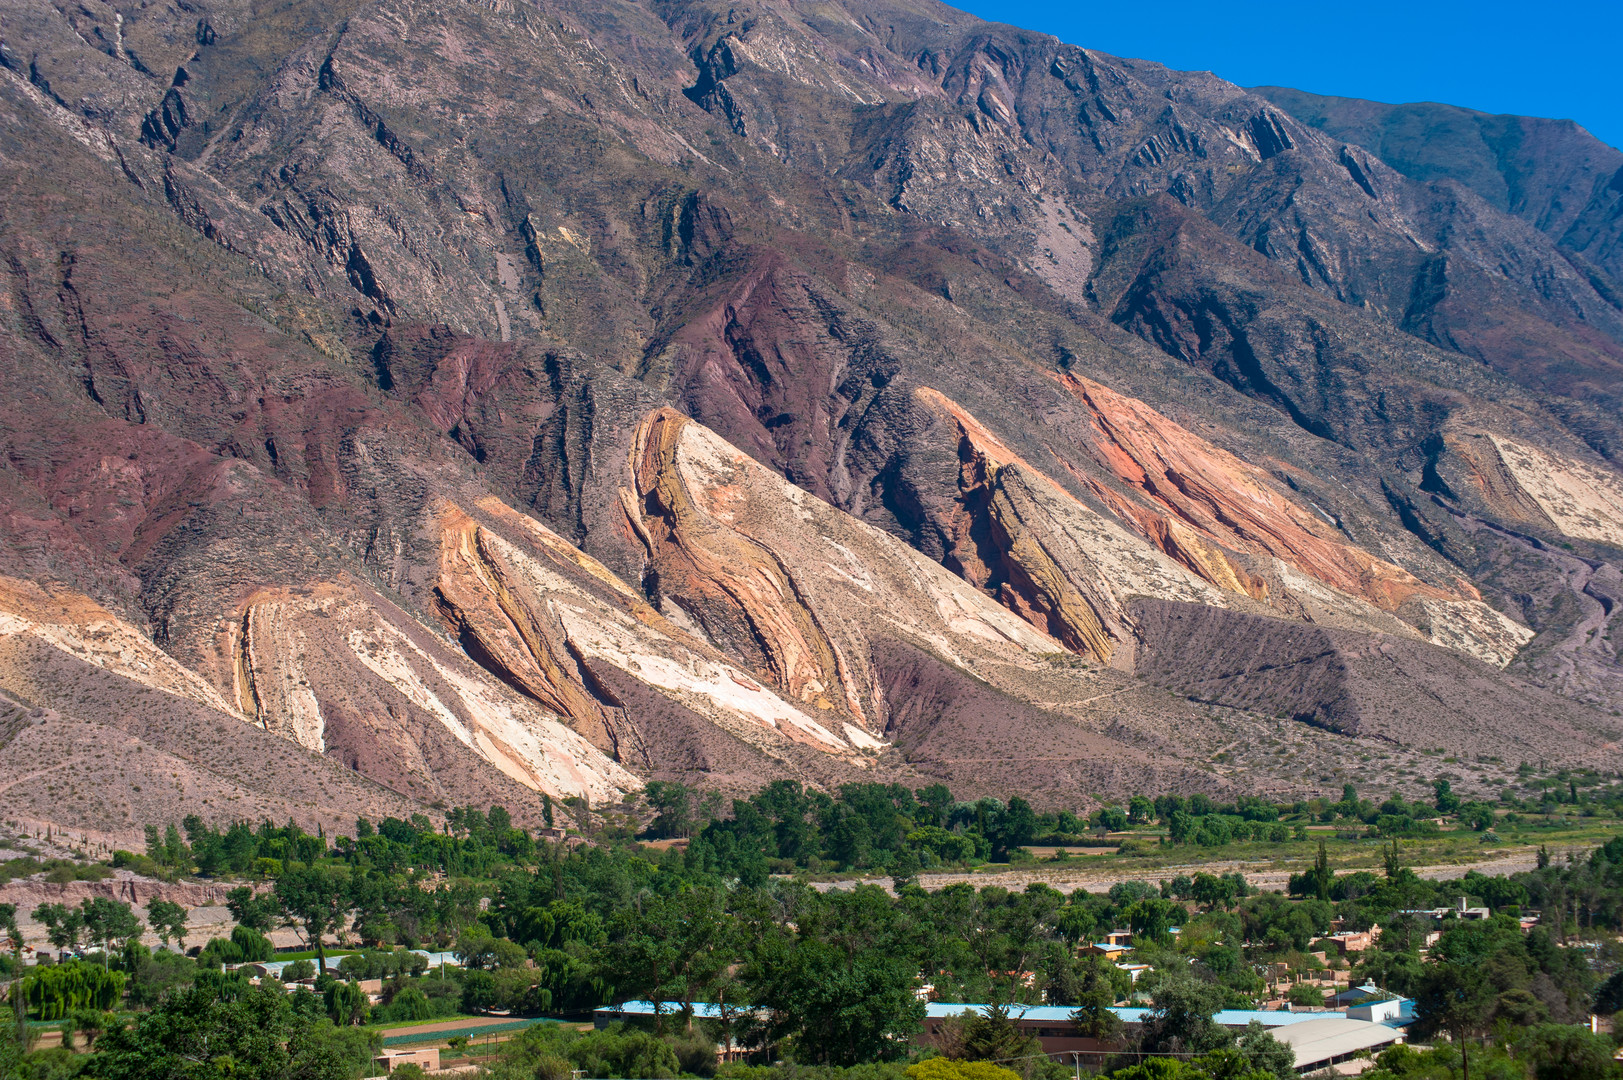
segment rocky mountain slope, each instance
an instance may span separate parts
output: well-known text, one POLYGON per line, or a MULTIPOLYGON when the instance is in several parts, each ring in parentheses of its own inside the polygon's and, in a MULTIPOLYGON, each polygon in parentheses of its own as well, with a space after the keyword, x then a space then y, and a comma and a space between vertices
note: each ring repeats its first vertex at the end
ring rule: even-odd
POLYGON ((655 775, 738 792, 780 775, 825 785, 871 776, 1067 805, 1138 790, 1333 789, 1363 760, 1420 762, 1419 753, 1608 766, 1623 727, 1623 677, 1612 635, 1623 551, 1623 314, 1606 147, 1532 121, 1481 123, 1475 143, 1363 109, 1108 56, 922 1, 720 4, 688 0, 439 5, 403 1, 88 3, 69 8, 0 2, 0 242, 8 272, 0 309, 0 683, 12 702, 0 791, 19 816, 120 830, 188 808, 339 823, 355 809, 501 802, 530 819, 542 793, 612 804, 655 775), (84 746, 152 746, 88 768, 101 802, 64 800, 47 758, 59 722, 84 746))
POLYGON ((1467 188, 1496 208, 1525 220, 1551 238, 1564 251, 1604 271, 1614 282, 1623 270, 1623 151, 1596 140, 1572 121, 1489 114, 1433 103, 1391 105, 1354 99, 1327 97, 1279 87, 1258 87, 1253 89, 1301 121, 1336 138, 1366 147, 1399 172, 1418 180, 1449 180, 1467 188))

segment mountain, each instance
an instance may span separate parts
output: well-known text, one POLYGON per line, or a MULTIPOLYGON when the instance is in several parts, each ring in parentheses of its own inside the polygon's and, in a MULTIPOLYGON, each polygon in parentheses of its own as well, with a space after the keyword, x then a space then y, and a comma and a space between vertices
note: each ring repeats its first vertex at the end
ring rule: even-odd
POLYGON ((1488 114, 1432 102, 1392 105, 1354 99, 1320 96, 1286 88, 1256 87, 1252 91, 1270 100, 1298 120, 1335 138, 1366 147, 1403 175, 1422 181, 1452 181, 1482 197, 1490 205, 1532 224, 1583 265, 1599 268, 1615 283, 1623 268, 1623 151, 1599 141, 1572 121, 1488 114))
POLYGON ((1427 120, 1115 58, 923 1, 728 4, 680 0, 445 5, 171 0, 135 7, 92 2, 71 9, 0 3, 0 242, 8 272, 0 314, 0 685, 9 701, 0 789, 19 817, 126 836, 157 816, 271 814, 339 828, 357 812, 500 803, 532 822, 543 794, 612 806, 656 776, 737 793, 779 777, 825 786, 872 778, 1071 806, 1142 791, 1336 791, 1344 781, 1483 789, 1522 761, 1604 768, 1623 733, 1623 673, 1610 632, 1623 591, 1623 312, 1606 150, 1574 130, 1505 118, 1427 120))

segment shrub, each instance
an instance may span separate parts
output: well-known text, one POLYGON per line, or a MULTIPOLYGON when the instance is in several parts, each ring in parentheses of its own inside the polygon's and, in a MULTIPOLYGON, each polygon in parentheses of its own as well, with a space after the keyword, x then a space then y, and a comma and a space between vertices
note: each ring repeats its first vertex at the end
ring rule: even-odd
POLYGON ((437 1002, 431 999, 418 987, 408 986, 397 993, 389 1004, 374 1010, 374 1020, 378 1022, 422 1021, 449 1014, 454 1010, 437 1006, 437 1002))
MULTIPOLYGON (((617 1023, 606 1028, 583 1033, 551 1023, 533 1026, 506 1044, 492 1073, 499 1078, 539 1077, 543 1080, 566 1080, 572 1067, 584 1070, 587 1076, 610 1077, 637 1077, 646 1080, 668 1080, 677 1076, 684 1067, 672 1045, 647 1031, 617 1023)), ((707 1068, 713 1071, 714 1051, 712 1044, 707 1068)), ((684 1045, 692 1057, 697 1041, 684 1045)))
POLYGON ((110 861, 113 868, 128 869, 143 876, 158 878, 166 876, 164 870, 152 859, 145 855, 122 850, 114 850, 110 861))
POLYGON ((197 957, 197 962, 200 967, 217 969, 223 964, 239 963, 243 961, 242 949, 234 942, 223 938, 213 938, 203 946, 197 957))
POLYGON ((934 1057, 910 1066, 905 1070, 910 1080, 1020 1080, 1019 1075, 1011 1070, 985 1061, 956 1061, 941 1057, 934 1057))
POLYGON ((78 960, 71 960, 60 964, 37 968, 35 973, 18 983, 28 1011, 41 1020, 52 1021, 63 1019, 73 1011, 82 1009, 107 1010, 114 1008, 119 1002, 126 979, 125 973, 110 971, 102 966, 78 960))
POLYGON ((1325 996, 1323 992, 1315 987, 1303 984, 1298 984, 1291 987, 1286 996, 1287 1000, 1293 1005, 1319 1007, 1325 1005, 1325 996))
POLYGON ((231 941, 240 954, 242 962, 263 962, 271 959, 274 954, 274 948, 267 937, 247 927, 239 925, 232 930, 231 941))
POLYGON ((689 1033, 673 1035, 667 1041, 675 1053, 682 1075, 713 1076, 717 1066, 717 1043, 703 1034, 696 1026, 689 1033))
POLYGON ((314 978, 316 974, 316 968, 314 962, 307 959, 301 959, 289 963, 283 970, 281 979, 285 982, 296 982, 309 980, 314 978))

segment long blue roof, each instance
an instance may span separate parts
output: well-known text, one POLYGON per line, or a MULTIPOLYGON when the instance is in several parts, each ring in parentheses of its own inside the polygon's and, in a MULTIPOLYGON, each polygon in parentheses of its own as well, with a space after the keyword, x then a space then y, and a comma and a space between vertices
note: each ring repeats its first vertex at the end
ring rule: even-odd
MULTIPOLYGON (((1344 1011, 1294 1012, 1266 1010, 1221 1010, 1212 1017, 1220 1026, 1242 1028, 1255 1019, 1266 1027, 1277 1027, 1325 1018, 1347 1018, 1344 1011)), ((1010 1018, 1039 1022, 1069 1023, 1073 1008, 1069 1006, 1024 1006, 1016 1004, 1009 1009, 1010 1018)), ((968 1010, 985 1010, 988 1006, 979 1004, 927 1002, 925 1015, 930 1019, 957 1016, 968 1010)), ((655 1010, 652 1001, 634 1000, 599 1008, 596 1012, 611 1015, 653 1015, 655 1010)), ((1110 1010, 1125 1023, 1142 1023, 1152 1010, 1143 1008, 1114 1007, 1110 1010)), ((694 1015, 701 1018, 719 1018, 719 1010, 715 1004, 695 1002, 694 1015)), ((661 1005, 661 1012, 673 1014, 681 1009, 680 1003, 668 1002, 661 1005)))

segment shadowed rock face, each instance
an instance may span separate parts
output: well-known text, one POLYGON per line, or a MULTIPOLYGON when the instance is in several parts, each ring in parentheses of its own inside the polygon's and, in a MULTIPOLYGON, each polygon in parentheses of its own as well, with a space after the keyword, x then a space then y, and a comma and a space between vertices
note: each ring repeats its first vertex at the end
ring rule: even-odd
MULTIPOLYGON (((375 797, 402 813, 438 802, 503 802, 525 819, 542 793, 617 800, 654 775, 740 792, 766 779, 945 778, 968 795, 1023 790, 1048 803, 1154 787, 1307 784, 1294 766, 1239 777, 1199 758, 1222 722, 1314 726, 1403 746, 1605 762, 1623 681, 1613 637, 1623 536, 1623 288, 1617 283, 1615 154, 1578 131, 1520 118, 1461 118, 1238 86, 1102 54, 914 0, 818 6, 678 0, 434 7, 379 0, 255 9, 238 1, 70 11, 0 0, 0 255, 0 685, 100 740, 138 739, 184 762, 221 817, 237 802, 313 822, 375 797), (346 778, 331 798, 287 798, 184 746, 192 737, 265 758, 280 776, 302 761, 346 778), (162 707, 103 706, 128 685, 162 707)), ((47 745, 32 723, 8 737, 47 745)))
POLYGON ((1529 727, 1527 716, 1547 716, 1554 696, 1523 683, 1492 677, 1491 669, 1452 653, 1402 639, 1252 617, 1214 617, 1209 608, 1145 600, 1136 607, 1146 640, 1139 671, 1148 680, 1199 700, 1285 716, 1342 733, 1406 745, 1431 736, 1446 744, 1491 746, 1517 756, 1535 752, 1550 735, 1585 740, 1606 721, 1594 716, 1569 729, 1557 718, 1529 727))

